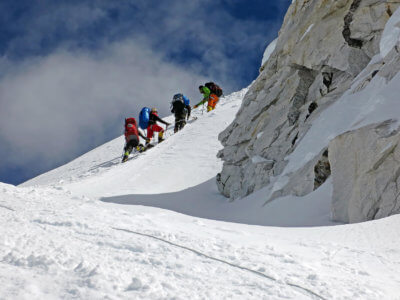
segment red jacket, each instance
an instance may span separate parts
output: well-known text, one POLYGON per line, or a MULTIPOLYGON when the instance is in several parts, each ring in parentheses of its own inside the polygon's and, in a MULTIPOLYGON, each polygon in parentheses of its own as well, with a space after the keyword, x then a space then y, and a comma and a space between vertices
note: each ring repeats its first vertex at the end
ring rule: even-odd
POLYGON ((138 130, 137 125, 135 118, 129 118, 125 119, 125 132, 124 132, 126 140, 128 141, 130 136, 134 135, 135 136, 139 139, 139 136, 143 138, 144 139, 146 139, 146 137, 138 130))
POLYGON ((132 124, 127 124, 125 127, 125 138, 128 139, 130 135, 131 136, 134 135, 139 139, 137 127, 132 124))

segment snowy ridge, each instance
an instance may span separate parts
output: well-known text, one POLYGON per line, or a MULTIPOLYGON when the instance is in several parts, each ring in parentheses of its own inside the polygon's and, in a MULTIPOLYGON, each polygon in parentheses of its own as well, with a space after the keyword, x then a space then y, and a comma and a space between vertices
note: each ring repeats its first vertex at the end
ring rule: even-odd
MULTIPOLYGON (((192 116, 197 117, 197 121, 189 121, 183 131, 173 134, 173 126, 170 126, 166 134, 166 141, 154 148, 140 155, 132 155, 130 160, 124 164, 120 164, 124 140, 123 136, 117 138, 61 167, 37 177, 23 184, 23 186, 36 185, 61 185, 80 192, 84 190, 86 195, 90 195, 98 197, 130 193, 153 194, 165 192, 173 192, 197 185, 215 177, 222 165, 216 155, 221 146, 217 138, 219 132, 229 124, 233 119, 247 90, 244 89, 229 96, 221 98, 218 109, 210 113, 206 113, 201 107, 193 111, 192 116)), ((173 125, 173 115, 164 119, 173 125)))

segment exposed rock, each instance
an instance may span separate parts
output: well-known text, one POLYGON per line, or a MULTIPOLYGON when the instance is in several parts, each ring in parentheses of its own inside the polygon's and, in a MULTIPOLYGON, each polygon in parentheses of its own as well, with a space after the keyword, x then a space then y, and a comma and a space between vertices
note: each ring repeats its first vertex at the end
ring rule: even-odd
POLYGON ((344 27, 342 33, 345 40, 350 47, 358 48, 362 48, 363 42, 361 39, 351 38, 351 33, 350 26, 353 20, 353 16, 356 11, 359 7, 361 2, 361 0, 354 0, 351 6, 349 11, 346 15, 344 19, 344 27))
MULTIPOLYGON (((314 110, 318 108, 318 104, 315 102, 311 102, 308 108, 308 113, 306 117, 306 120, 314 111, 314 110)), ((292 140, 292 145, 294 145, 294 143, 292 140)), ((296 135, 296 140, 298 136, 299 135, 296 135)))
POLYGON ((267 201, 267 203, 272 201, 280 197, 288 195, 292 195, 300 197, 308 194, 319 187, 319 185, 316 186, 316 181, 321 183, 328 179, 330 174, 330 164, 328 160, 327 154, 327 150, 325 148, 322 152, 304 166, 292 174, 288 174, 288 178, 286 185, 272 194, 267 201))
MULTIPOLYGON (((393 77, 400 66, 399 55, 393 55, 392 59, 396 66, 389 68, 382 62, 378 62, 369 68, 365 69, 373 56, 379 52, 380 36, 389 17, 400 5, 400 1, 366 0, 297 0, 289 7, 273 53, 262 67, 260 75, 251 86, 234 121, 219 137, 224 147, 219 154, 225 163, 217 181, 219 190, 232 200, 243 197, 269 184, 272 178, 280 175, 287 164, 286 157, 291 154, 307 132, 312 122, 325 109, 351 88, 354 79, 362 72, 366 72, 364 81, 359 83, 359 90, 366 87, 373 76, 393 77)), ((271 199, 285 194, 304 195, 314 189, 314 181, 321 182, 328 176, 328 164, 321 153, 294 174, 289 174, 287 185, 274 193, 271 199), (314 167, 319 163, 318 170, 316 180, 314 167)))
POLYGON ((331 173, 331 169, 329 160, 328 155, 328 150, 325 150, 321 158, 315 166, 314 169, 314 175, 315 173, 314 182, 314 190, 315 190, 319 187, 330 177, 331 173))
POLYGON ((315 81, 315 76, 313 71, 304 68, 299 70, 298 77, 299 82, 297 83, 296 90, 293 97, 290 101, 291 105, 289 109, 288 117, 289 125, 290 126, 294 125, 297 121, 301 113, 301 109, 307 101, 308 92, 311 85, 315 81))
POLYGON ((391 122, 384 122, 377 125, 370 125, 354 131, 343 134, 335 138, 329 145, 329 158, 332 167, 333 189, 332 204, 334 220, 353 223, 369 220, 400 213, 400 149, 399 145, 400 139, 400 130, 391 132, 391 122))

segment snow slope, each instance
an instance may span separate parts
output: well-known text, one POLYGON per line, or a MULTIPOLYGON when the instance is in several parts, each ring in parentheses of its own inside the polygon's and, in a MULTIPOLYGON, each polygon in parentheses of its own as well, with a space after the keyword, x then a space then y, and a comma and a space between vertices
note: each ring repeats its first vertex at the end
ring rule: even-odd
MULTIPOLYGON (((167 130, 165 142, 137 157, 132 157, 126 164, 120 164, 124 140, 122 136, 78 158, 66 165, 28 181, 24 185, 61 185, 66 186, 73 191, 82 192, 86 195, 97 197, 115 195, 123 195, 129 193, 153 194, 177 191, 200 184, 214 177, 221 170, 222 163, 216 156, 217 152, 222 147, 217 138, 218 134, 232 121, 247 90, 246 89, 221 99, 217 110, 207 114, 202 108, 193 110, 192 116, 199 118, 195 121, 191 120, 186 126, 185 130, 173 135, 173 126, 167 130)), ((164 119, 168 122, 173 124, 173 115, 164 119)))
POLYGON ((232 120, 244 95, 245 90, 224 98, 214 112, 207 114, 196 113, 199 118, 177 134, 169 136, 165 142, 124 164, 119 163, 123 142, 122 137, 110 142, 57 169, 36 178, 19 187, 0 183, 0 299, 189 299, 310 299, 400 299, 400 248, 399 241, 400 215, 369 223, 306 228, 287 228, 258 226, 205 219, 199 217, 253 224, 269 224, 289 226, 329 224, 329 197, 332 188, 329 182, 308 197, 295 199, 291 196, 263 206, 266 191, 262 190, 245 199, 231 203, 217 193, 213 179, 222 166, 216 155, 220 146, 217 140, 218 132, 232 120))
MULTIPOLYGON (((184 130, 172 136, 171 129, 167 134, 168 138, 165 142, 141 155, 133 158, 125 164, 120 164, 120 157, 123 146, 123 137, 118 138, 88 153, 66 165, 26 182, 23 186, 42 185, 61 186, 78 195, 83 195, 119 204, 142 205, 164 208, 194 216, 226 221, 260 225, 291 226, 305 226, 330 225, 330 197, 324 197, 332 192, 330 182, 315 193, 306 197, 299 198, 294 202, 292 197, 283 198, 264 207, 266 189, 254 194, 243 200, 231 203, 216 190, 215 177, 222 167, 222 162, 216 157, 221 145, 217 139, 218 135, 233 119, 247 90, 245 89, 220 100, 219 109, 205 115, 199 110, 193 113, 198 119, 186 126, 184 130)), ((174 121, 169 117, 168 122, 174 121)))
POLYGON ((115 204, 106 204, 90 198, 74 196, 65 188, 33 187, 18 188, 1 183, 0 188, 1 233, 0 244, 0 282, 0 299, 104 299, 232 299, 398 299, 400 257, 398 241, 399 216, 368 223, 329 227, 301 228, 285 228, 263 227, 221 222, 191 217, 160 209, 141 206, 122 206, 115 204))

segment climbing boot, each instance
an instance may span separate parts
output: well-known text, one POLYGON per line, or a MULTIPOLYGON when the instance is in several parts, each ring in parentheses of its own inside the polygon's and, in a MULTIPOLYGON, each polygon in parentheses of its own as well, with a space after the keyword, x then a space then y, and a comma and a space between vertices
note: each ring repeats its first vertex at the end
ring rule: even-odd
POLYGON ((158 143, 162 143, 160 142, 164 141, 163 134, 163 132, 159 132, 158 137, 158 143))

